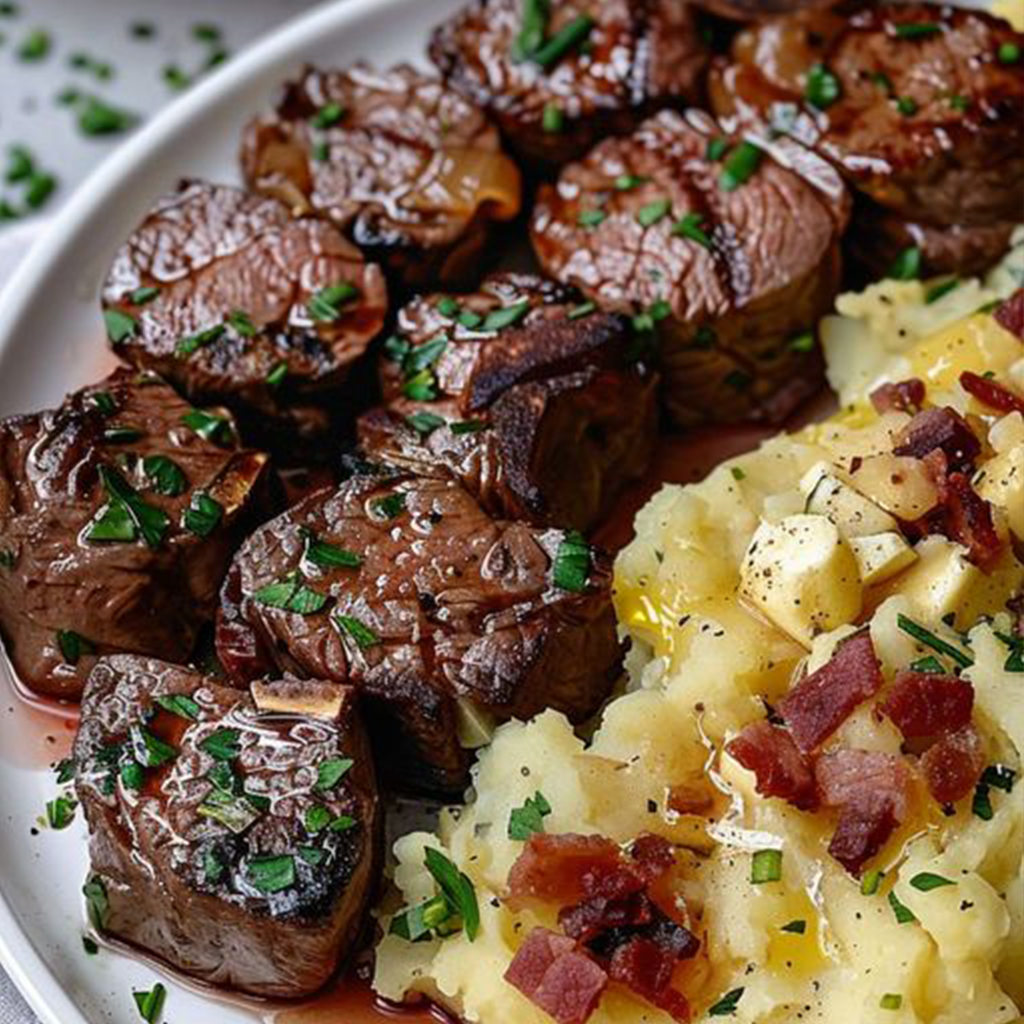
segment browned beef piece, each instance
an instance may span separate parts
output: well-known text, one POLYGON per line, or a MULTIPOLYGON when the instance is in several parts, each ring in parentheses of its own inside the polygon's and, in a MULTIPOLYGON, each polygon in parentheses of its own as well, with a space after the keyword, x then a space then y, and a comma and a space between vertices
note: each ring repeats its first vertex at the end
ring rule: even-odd
POLYGON ((1024 176, 1024 61, 1018 56, 1024 41, 1006 22, 983 12, 922 3, 886 3, 828 12, 812 12, 766 21, 741 33, 734 42, 731 62, 715 69, 710 82, 715 112, 768 123, 812 146, 835 163, 849 181, 879 203, 908 221, 939 225, 987 226, 1019 217, 1024 176))
POLYGON ((330 684, 286 679, 256 684, 251 695, 166 662, 121 654, 98 661, 88 680, 74 752, 77 792, 89 825, 91 869, 86 891, 92 924, 101 934, 130 944, 203 982, 264 997, 293 998, 315 992, 327 982, 362 931, 363 915, 374 893, 381 852, 381 822, 373 764, 353 689, 330 684))
POLYGON ((415 470, 424 463, 440 462, 450 469, 492 515, 585 530, 600 518, 627 482, 644 474, 657 436, 655 377, 642 363, 631 362, 633 339, 627 317, 600 313, 573 290, 529 274, 495 274, 475 293, 458 297, 438 294, 417 298, 402 309, 381 363, 381 380, 386 406, 361 417, 358 432, 365 450, 383 461, 415 470))
POLYGON ((821 361, 807 333, 831 306, 840 278, 840 238, 848 217, 848 197, 840 179, 826 162, 786 139, 771 145, 771 154, 748 141, 726 136, 717 123, 703 113, 664 111, 643 124, 633 136, 601 142, 583 161, 567 166, 556 185, 541 187, 532 222, 533 245, 544 269, 557 280, 574 285, 604 309, 641 314, 658 327, 665 402, 671 418, 680 425, 751 418, 778 421, 821 384, 821 361))
POLYGON ((697 5, 720 16, 738 20, 753 20, 800 10, 824 8, 836 5, 837 0, 697 0, 697 5))
POLYGON ((332 221, 370 257, 383 264, 406 287, 424 287, 478 279, 480 258, 494 222, 514 219, 520 208, 520 177, 517 167, 502 152, 498 132, 482 112, 436 79, 403 65, 384 73, 360 65, 343 72, 308 69, 286 87, 274 112, 256 119, 245 130, 242 153, 242 170, 251 189, 283 200, 297 214, 314 214, 332 221))
POLYGON ((611 561, 573 534, 490 518, 460 483, 439 472, 436 476, 362 475, 315 495, 257 531, 239 551, 225 585, 217 635, 218 654, 232 678, 239 684, 277 668, 305 676, 350 683, 361 691, 381 770, 407 787, 448 792, 465 784, 470 746, 484 742, 486 723, 515 717, 525 719, 550 706, 579 721, 594 713, 617 675, 621 658, 610 597, 611 561))
POLYGON ((223 575, 240 539, 269 512, 267 455, 239 448, 230 417, 222 411, 196 411, 160 379, 120 369, 104 381, 71 395, 58 409, 0 421, 0 630, 17 675, 25 685, 42 694, 78 700, 96 653, 124 651, 184 660, 191 654, 200 625, 212 618, 223 575))
POLYGON ((155 370, 194 401, 223 403, 236 413, 246 434, 293 452, 296 439, 321 441, 349 405, 341 391, 352 367, 380 331, 388 309, 384 275, 331 225, 314 219, 292 220, 286 205, 235 188, 187 181, 155 205, 117 254, 104 289, 104 306, 132 319, 114 321, 112 340, 117 353, 139 368, 155 370))
POLYGON ((692 7, 677 0, 575 0, 550 6, 550 16, 546 16, 544 0, 474 0, 434 32, 429 53, 449 85, 492 114, 515 153, 531 166, 551 169, 581 156, 602 137, 632 131, 642 119, 662 107, 698 102, 703 94, 703 73, 709 56, 692 7))

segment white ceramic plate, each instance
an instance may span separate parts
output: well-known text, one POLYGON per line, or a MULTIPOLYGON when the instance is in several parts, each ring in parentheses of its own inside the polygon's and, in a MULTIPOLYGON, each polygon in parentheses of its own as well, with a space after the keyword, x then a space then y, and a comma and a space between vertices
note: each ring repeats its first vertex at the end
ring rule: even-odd
MULTIPOLYGON (((236 157, 241 128, 250 116, 268 104, 281 82, 307 62, 339 66, 363 59, 383 68, 402 59, 422 64, 430 29, 460 4, 460 0, 346 0, 323 6, 282 28, 175 102, 117 151, 78 191, 13 277, 0 299, 0 417, 58 404, 65 393, 102 377, 114 363, 106 350, 98 304, 99 288, 114 251, 153 200, 186 175, 237 183, 236 157)), ((58 789, 46 765, 64 755, 70 740, 70 724, 33 711, 15 698, 6 665, 0 665, 0 959, 45 1024, 105 1024, 138 1020, 131 989, 149 989, 157 978, 151 967, 108 951, 89 958, 81 945, 84 917, 80 891, 87 866, 85 828, 80 820, 64 832, 30 831, 58 789)), ((175 986, 171 988, 165 1017, 176 1024, 252 1024, 252 1014, 175 986)))

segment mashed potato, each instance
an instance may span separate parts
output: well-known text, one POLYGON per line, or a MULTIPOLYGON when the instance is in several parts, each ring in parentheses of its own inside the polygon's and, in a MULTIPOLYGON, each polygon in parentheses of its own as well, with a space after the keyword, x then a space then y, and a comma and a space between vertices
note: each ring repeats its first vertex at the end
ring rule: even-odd
MULTIPOLYGON (((557 929, 556 911, 514 910, 504 901, 509 871, 524 845, 507 834, 511 814, 540 792, 550 810, 542 819, 546 833, 597 833, 623 844, 653 832, 676 845, 678 892, 702 941, 702 954, 676 973, 699 1018, 718 1002, 715 1015, 750 1024, 1001 1024, 1018 1020, 1024 1003, 1024 802, 1021 790, 990 789, 991 815, 980 817, 968 796, 948 816, 926 797, 867 867, 885 872, 869 894, 826 852, 835 814, 805 812, 755 793, 753 776, 723 750, 727 740, 786 694, 799 670, 819 668, 857 624, 867 623, 886 678, 931 652, 899 625, 904 615, 974 659, 963 675, 975 689, 975 720, 989 760, 1020 773, 1024 739, 1024 676, 1009 654, 1007 600, 1021 591, 1024 569, 1013 553, 1024 541, 1024 420, 1018 412, 997 418, 960 388, 959 373, 969 369, 1024 390, 1023 346, 977 306, 1013 290, 1021 251, 984 283, 968 282, 931 305, 922 284, 887 282, 841 299, 825 330, 830 375, 845 404, 838 416, 724 464, 698 485, 664 487, 636 517, 636 537, 617 561, 614 601, 627 645, 628 689, 609 703, 588 743, 558 713, 500 727, 478 760, 469 802, 443 812, 437 834, 415 833, 398 840, 391 909, 432 899, 438 888, 424 866, 424 847, 442 850, 473 882, 481 909, 480 929, 473 942, 464 931, 415 943, 390 934, 378 946, 375 988, 392 1000, 423 992, 481 1024, 548 1024, 550 1018, 502 979, 516 951, 534 925, 557 929), (1008 543, 988 574, 970 564, 961 545, 935 535, 910 548, 896 531, 894 514, 909 520, 931 483, 893 465, 893 436, 910 418, 905 412, 876 413, 865 396, 868 385, 917 375, 928 384, 928 404, 955 406, 987 439, 974 486, 995 505, 997 526, 1008 543), (783 851, 781 879, 751 885, 753 852, 768 848, 783 851), (709 773, 715 784, 713 804, 697 813, 676 798, 708 786, 709 773), (909 883, 926 872, 952 882, 924 892, 909 883), (901 924, 893 909, 897 901, 914 916, 901 924), (850 487, 851 460, 859 460, 858 489, 850 487)), ((830 744, 899 754, 903 737, 867 703, 850 715, 830 744)), ((611 985, 591 1019, 596 1024, 670 1024, 671 1017, 624 989, 611 985)))

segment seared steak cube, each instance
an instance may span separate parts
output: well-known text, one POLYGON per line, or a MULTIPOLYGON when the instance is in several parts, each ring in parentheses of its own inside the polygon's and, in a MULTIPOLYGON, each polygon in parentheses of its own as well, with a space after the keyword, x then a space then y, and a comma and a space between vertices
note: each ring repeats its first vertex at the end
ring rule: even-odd
POLYGON ((572 290, 530 275, 500 274, 489 277, 476 293, 461 296, 437 295, 416 298, 400 312, 396 334, 388 342, 381 363, 381 380, 386 406, 361 417, 358 433, 365 449, 387 462, 413 469, 435 461, 447 466, 493 515, 586 530, 606 511, 625 483, 645 472, 656 437, 655 376, 640 363, 630 361, 633 341, 627 317, 599 312, 572 290))
POLYGON ((364 912, 374 891, 380 848, 380 818, 373 766, 352 689, 323 683, 282 680, 257 684, 251 695, 165 662, 130 656, 102 658, 90 674, 74 751, 77 790, 90 830, 91 873, 86 888, 92 924, 105 936, 129 943, 204 982, 261 996, 293 998, 322 988, 360 934, 364 912))
POLYGON ((237 684, 276 670, 352 684, 361 691, 381 770, 407 786, 449 792, 465 783, 470 746, 487 742, 489 723, 513 717, 526 719, 551 706, 578 721, 594 713, 618 674, 620 655, 610 597, 611 564, 576 535, 491 518, 460 483, 439 472, 435 477, 363 475, 315 495, 258 530, 239 551, 225 585, 217 637, 218 655, 237 684))
POLYGON ((556 167, 581 156, 602 137, 632 131, 642 119, 663 106, 692 104, 701 98, 703 74, 708 56, 692 6, 673 0, 577 0, 552 6, 520 0, 474 0, 434 33, 429 53, 448 84, 493 116, 516 154, 533 167, 556 167))
POLYGON ((269 512, 267 455, 239 447, 229 414, 194 409, 158 378, 121 369, 104 381, 71 395, 58 409, 0 421, 0 628, 17 676, 33 690, 62 699, 78 699, 96 654, 122 651, 185 660, 191 654, 200 626, 214 615, 217 593, 229 561, 242 537, 269 512))
POLYGON ((420 287, 476 278, 482 251, 494 222, 513 219, 520 209, 520 178, 518 170, 501 149, 498 132, 478 109, 437 80, 404 65, 385 73, 359 65, 343 72, 306 69, 298 79, 288 84, 275 111, 252 122, 244 134, 242 164, 246 181, 253 190, 282 199, 297 214, 314 214, 329 220, 407 286, 420 287))
POLYGON ((812 333, 820 316, 830 309, 841 278, 839 240, 847 220, 849 201, 844 186, 829 165, 794 143, 763 144, 729 136, 706 114, 662 111, 630 137, 604 140, 582 161, 565 167, 557 184, 541 188, 532 223, 533 246, 545 270, 560 281, 577 287, 601 308, 635 314, 659 333, 666 408, 677 425, 756 418, 777 422, 822 384, 821 368, 812 333))
POLYGON ((223 403, 238 416, 243 432, 292 453, 296 439, 322 440, 347 405, 342 388, 353 366, 382 327, 388 309, 384 275, 330 224, 311 219, 294 220, 285 204, 231 187, 188 182, 156 204, 116 255, 104 289, 104 305, 113 320, 112 342, 118 354, 139 368, 157 371, 193 401, 223 403))

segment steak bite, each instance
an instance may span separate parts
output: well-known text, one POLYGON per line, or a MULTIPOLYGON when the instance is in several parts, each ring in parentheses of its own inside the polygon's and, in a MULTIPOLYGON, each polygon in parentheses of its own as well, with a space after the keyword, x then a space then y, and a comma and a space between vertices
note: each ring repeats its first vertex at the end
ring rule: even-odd
POLYGON ((223 413, 194 409, 158 378, 121 369, 102 382, 69 396, 58 409, 0 421, 0 630, 18 678, 35 691, 62 699, 78 699, 96 654, 122 651, 185 660, 191 655, 200 626, 213 617, 222 577, 240 539, 265 515, 269 501, 267 455, 238 447, 231 418, 223 413))
POLYGON ((478 292, 466 296, 435 295, 416 298, 400 311, 396 334, 387 344, 381 365, 381 382, 386 405, 361 417, 358 433, 365 450, 389 463, 413 469, 438 461, 452 471, 491 514, 586 530, 606 511, 625 483, 646 471, 656 438, 655 376, 640 363, 630 363, 632 337, 627 317, 600 313, 573 290, 531 275, 497 274, 486 279, 478 292))
POLYGON ((286 206, 276 200, 254 196, 236 188, 189 181, 157 203, 118 252, 105 285, 103 299, 117 353, 137 367, 157 371, 193 401, 221 402, 233 410, 247 433, 291 447, 297 436, 307 440, 327 434, 344 402, 341 390, 349 371, 381 329, 388 309, 384 274, 326 222, 292 219, 286 206))
POLYGON ((514 219, 520 208, 520 174, 513 162, 502 153, 498 132, 482 112, 434 78, 405 65, 381 73, 359 65, 344 71, 305 70, 298 79, 287 84, 274 112, 251 121, 243 138, 242 167, 247 184, 256 191, 283 200, 296 215, 313 214, 331 221, 370 257, 382 263, 405 287, 421 287, 474 279, 492 223, 514 219))
MULTIPOLYGON (((1024 36, 990 13, 922 3, 882 3, 842 12, 808 12, 762 22, 735 37, 731 60, 714 68, 709 86, 716 114, 768 125, 807 144, 832 161, 849 181, 889 213, 881 222, 889 241, 902 233, 922 232, 922 226, 953 227, 966 234, 955 245, 935 234, 922 236, 930 270, 969 270, 981 252, 992 252, 999 230, 1019 217, 1024 174, 1024 36)), ((873 233, 869 229, 859 247, 871 248, 873 233)))
POLYGON ((601 142, 583 161, 567 166, 556 185, 541 187, 532 223, 533 245, 544 269, 556 279, 576 286, 603 309, 632 313, 658 329, 666 406, 675 423, 688 426, 705 420, 782 419, 800 400, 821 386, 821 364, 810 332, 832 303, 840 279, 839 239, 848 218, 848 196, 836 173, 822 160, 788 140, 765 149, 751 141, 727 138, 706 114, 664 111, 644 123, 633 136, 601 142))
POLYGON ((314 993, 328 981, 361 932, 363 915, 375 888, 381 848, 380 817, 372 759, 351 689, 325 683, 284 680, 255 684, 252 696, 173 664, 131 656, 102 658, 90 674, 74 751, 77 793, 89 825, 91 872, 86 888, 92 925, 104 935, 134 945, 203 982, 265 997, 292 998, 314 993))
POLYGON ((493 116, 515 153, 532 166, 552 168, 581 156, 602 137, 632 131, 639 121, 663 106, 692 104, 702 98, 704 70, 709 57, 692 7, 677 0, 581 0, 555 5, 552 11, 543 0, 474 0, 434 32, 429 53, 448 84, 493 116))
POLYGON ((320 492, 258 530, 239 551, 225 585, 217 635, 217 651, 232 680, 240 684, 276 668, 305 676, 349 683, 360 689, 383 771, 406 786, 449 791, 465 784, 470 746, 486 742, 492 722, 512 717, 527 719, 549 706, 580 722, 596 710, 618 674, 620 655, 610 597, 611 572, 608 557, 589 548, 578 535, 490 518, 460 483, 441 473, 433 477, 356 475, 336 489, 320 492))

